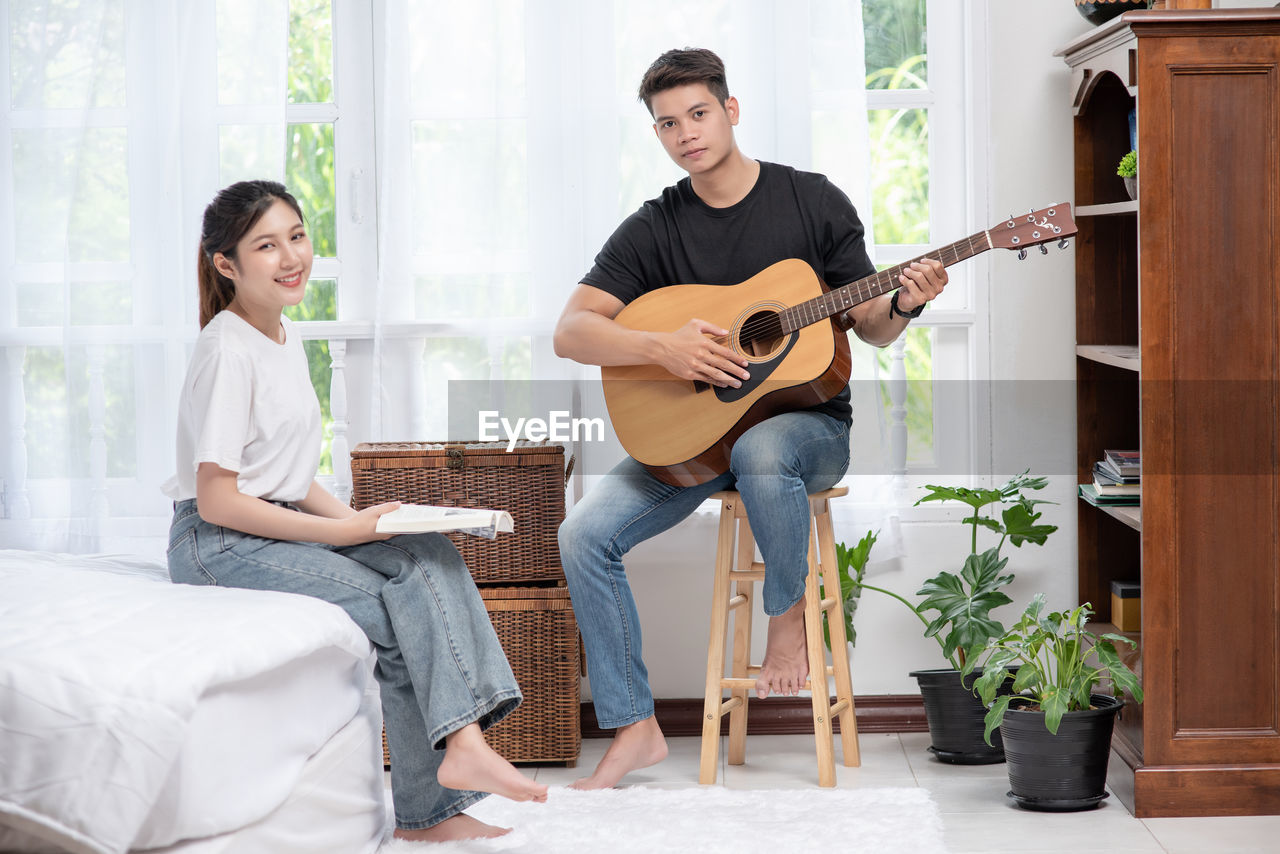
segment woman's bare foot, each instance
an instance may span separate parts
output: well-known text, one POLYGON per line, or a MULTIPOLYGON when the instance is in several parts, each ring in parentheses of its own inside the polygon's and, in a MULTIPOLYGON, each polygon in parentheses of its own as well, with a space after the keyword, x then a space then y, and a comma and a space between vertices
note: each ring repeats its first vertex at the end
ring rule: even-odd
POLYGON ((546 802, 548 787, 525 776, 487 744, 477 723, 472 723, 447 736, 445 756, 437 772, 437 781, 446 788, 486 792, 499 795, 514 801, 529 801, 546 802))
POLYGON ((619 728, 610 746, 591 776, 579 779, 569 787, 584 790, 612 788, 628 773, 657 763, 666 758, 668 751, 665 739, 654 716, 619 728))
POLYGON ((511 829, 486 824, 465 814, 460 813, 428 828, 408 830, 397 828, 393 834, 395 838, 411 841, 438 842, 505 836, 511 829))
POLYGON ((785 613, 769 619, 765 656, 755 686, 758 698, 765 698, 771 693, 795 695, 803 688, 809 672, 804 616, 805 603, 803 599, 785 613))

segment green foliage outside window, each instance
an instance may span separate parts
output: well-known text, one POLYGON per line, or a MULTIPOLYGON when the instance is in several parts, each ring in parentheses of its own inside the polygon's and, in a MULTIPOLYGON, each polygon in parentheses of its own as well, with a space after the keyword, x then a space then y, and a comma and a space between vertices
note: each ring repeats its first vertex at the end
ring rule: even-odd
POLYGON ((872 198, 876 242, 882 244, 926 244, 930 242, 929 171, 929 149, 927 111, 922 109, 878 109, 869 111, 870 136, 872 167, 872 198))
POLYGON ((863 0, 863 21, 867 83, 867 89, 925 88, 927 77, 923 56, 926 52, 926 0, 863 0), (913 64, 916 59, 921 60, 911 76, 896 76, 890 72, 913 64))
POLYGON ((331 0, 290 0, 289 44, 288 51, 288 87, 290 103, 330 103, 333 99, 333 61, 332 6, 331 0))
POLYGON ((316 257, 337 257, 336 232, 336 191, 334 145, 334 127, 332 123, 304 124, 289 124, 286 145, 286 185, 299 201, 303 208, 316 257))

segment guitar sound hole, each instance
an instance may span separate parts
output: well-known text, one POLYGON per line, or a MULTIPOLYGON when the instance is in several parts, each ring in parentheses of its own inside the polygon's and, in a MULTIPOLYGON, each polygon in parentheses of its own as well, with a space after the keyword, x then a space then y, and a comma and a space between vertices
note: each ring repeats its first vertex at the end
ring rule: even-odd
POLYGON ((774 312, 762 311, 752 315, 743 323, 739 333, 739 342, 742 350, 747 356, 760 358, 769 356, 780 349, 784 342, 780 321, 774 312))

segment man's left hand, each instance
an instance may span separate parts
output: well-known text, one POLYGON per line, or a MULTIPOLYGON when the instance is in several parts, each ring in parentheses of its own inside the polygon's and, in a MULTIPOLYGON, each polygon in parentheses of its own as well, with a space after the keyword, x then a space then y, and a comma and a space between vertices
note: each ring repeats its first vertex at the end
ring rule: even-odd
POLYGON ((925 258, 910 264, 899 277, 901 288, 898 293, 898 309, 906 314, 940 295, 948 281, 949 277, 943 264, 937 260, 925 258))

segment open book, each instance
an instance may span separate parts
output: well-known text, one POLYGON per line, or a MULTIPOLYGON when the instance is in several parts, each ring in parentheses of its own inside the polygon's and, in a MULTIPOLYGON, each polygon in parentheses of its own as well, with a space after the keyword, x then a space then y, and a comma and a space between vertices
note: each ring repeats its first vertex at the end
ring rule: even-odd
POLYGON ((506 511, 472 508, 406 504, 378 518, 376 529, 380 533, 460 532, 489 539, 495 539, 498 532, 514 532, 512 516, 506 511))

